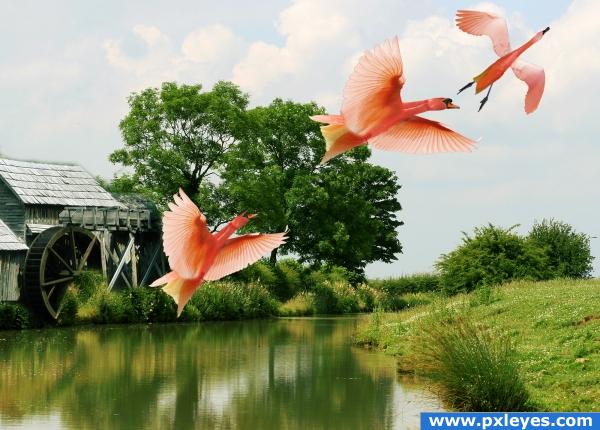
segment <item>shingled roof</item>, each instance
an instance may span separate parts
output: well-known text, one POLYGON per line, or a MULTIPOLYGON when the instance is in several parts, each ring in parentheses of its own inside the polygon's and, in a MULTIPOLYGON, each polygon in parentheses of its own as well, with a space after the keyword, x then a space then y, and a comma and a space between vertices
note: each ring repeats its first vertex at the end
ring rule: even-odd
POLYGON ((52 164, 12 160, 0 158, 0 176, 24 204, 35 205, 80 206, 113 207, 126 207, 121 203, 113 198, 111 194, 104 190, 93 177, 80 166, 64 164, 52 164))
POLYGON ((17 237, 4 222, 0 219, 0 250, 7 250, 12 251, 27 250, 28 248, 24 243, 20 241, 17 237))

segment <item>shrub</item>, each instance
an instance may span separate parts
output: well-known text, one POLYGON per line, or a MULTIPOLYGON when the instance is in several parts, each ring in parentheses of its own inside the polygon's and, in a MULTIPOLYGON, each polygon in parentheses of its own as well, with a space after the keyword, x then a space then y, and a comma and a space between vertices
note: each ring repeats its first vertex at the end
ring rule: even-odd
POLYGON ((385 291, 380 291, 377 295, 375 304, 376 308, 385 311, 393 312, 401 310, 407 307, 408 305, 407 301, 402 297, 398 295, 392 294, 385 291))
POLYGON ((108 288, 104 280, 102 273, 90 270, 81 272, 75 281, 75 285, 78 291, 77 296, 78 302, 81 304, 91 299, 98 290, 108 288))
POLYGON ((133 306, 127 295, 118 292, 112 293, 106 291, 98 297, 98 311, 94 322, 109 324, 110 323, 120 323, 135 322, 133 315, 134 315, 133 306))
POLYGON ((367 284, 360 284, 357 289, 357 292, 359 300, 359 307, 362 312, 370 312, 374 310, 376 306, 376 296, 377 292, 367 284))
POLYGON ((528 402, 529 396, 520 376, 516 352, 507 338, 494 337, 481 328, 476 326, 463 317, 446 315, 434 316, 422 323, 412 341, 413 351, 407 358, 418 372, 440 384, 445 398, 452 406, 460 410, 471 411, 523 411, 529 409, 528 402))
POLYGON ((332 285, 336 303, 335 302, 334 313, 356 313, 360 311, 359 300, 359 296, 355 288, 346 282, 337 282, 332 285))
POLYGON ((311 315, 315 313, 315 302, 314 293, 302 291, 279 307, 278 314, 281 316, 304 316, 311 315))
POLYGON ((476 228, 474 238, 464 234, 463 243, 456 249, 448 254, 442 255, 436 264, 441 276, 441 282, 443 291, 449 294, 454 294, 462 291, 467 292, 484 285, 492 286, 516 279, 540 280, 549 278, 547 258, 543 250, 530 241, 517 235, 513 230, 516 226, 506 229, 490 225, 476 228))
POLYGON ((397 295, 401 295, 409 293, 414 293, 438 291, 440 290, 440 277, 438 274, 430 273, 422 273, 420 274, 416 274, 394 278, 369 280, 369 285, 379 290, 385 291, 390 294, 397 295))
POLYGON ((31 318, 30 311, 23 305, 19 303, 7 302, 0 302, 0 330, 23 329, 30 326, 31 318))
POLYGON ((62 299, 61 305, 61 309, 57 319, 57 324, 63 326, 73 325, 77 318, 79 303, 78 291, 77 287, 73 286, 69 286, 66 291, 62 299))
POLYGON ((314 301, 314 305, 315 313, 322 314, 328 314, 337 312, 337 298, 335 293, 329 282, 325 282, 317 284, 313 287, 314 301))
POLYGON ((589 277, 592 271, 592 264, 593 258, 590 251, 590 237, 582 233, 576 233, 571 225, 566 223, 552 219, 548 220, 544 219, 541 223, 535 222, 528 237, 534 244, 544 249, 545 253, 548 258, 549 269, 553 272, 553 277, 560 277, 583 278, 589 277))
POLYGON ((271 292, 278 300, 283 301, 289 300, 292 297, 302 288, 302 276, 301 274, 303 269, 301 265, 295 261, 289 259, 287 260, 282 260, 276 264, 273 270, 277 280, 276 281, 274 287, 271 292))

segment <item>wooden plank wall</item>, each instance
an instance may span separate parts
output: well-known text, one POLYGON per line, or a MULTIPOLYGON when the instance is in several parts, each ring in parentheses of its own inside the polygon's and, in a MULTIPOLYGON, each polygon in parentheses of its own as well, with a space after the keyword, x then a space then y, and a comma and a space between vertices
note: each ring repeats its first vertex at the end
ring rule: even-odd
POLYGON ((59 218, 59 213, 63 210, 63 206, 50 206, 52 205, 44 206, 36 206, 26 205, 25 208, 25 219, 26 223, 56 225, 60 225, 59 218))
POLYGON ((24 207, 19 200, 5 183, 3 179, 0 178, 0 217, 4 222, 13 232, 16 236, 25 241, 25 211, 24 207))
POLYGON ((0 302, 7 301, 17 301, 19 298, 19 269, 24 260, 26 252, 24 251, 0 251, 0 302))

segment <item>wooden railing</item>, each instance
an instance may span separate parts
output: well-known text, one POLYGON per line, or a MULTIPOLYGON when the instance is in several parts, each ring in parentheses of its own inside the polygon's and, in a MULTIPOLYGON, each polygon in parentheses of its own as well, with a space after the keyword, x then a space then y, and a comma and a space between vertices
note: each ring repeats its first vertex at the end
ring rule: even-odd
POLYGON ((92 230, 102 230, 107 229, 113 231, 145 231, 156 230, 160 227, 152 224, 150 210, 141 209, 106 208, 98 207, 65 207, 59 216, 60 223, 64 225, 68 224, 80 226, 92 230))

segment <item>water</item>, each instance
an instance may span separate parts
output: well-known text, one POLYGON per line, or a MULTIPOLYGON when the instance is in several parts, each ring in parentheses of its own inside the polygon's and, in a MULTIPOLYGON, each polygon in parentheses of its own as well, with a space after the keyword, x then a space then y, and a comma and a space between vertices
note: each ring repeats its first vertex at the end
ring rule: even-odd
POLYGON ((142 325, 36 330, 21 332, 0 332, 0 428, 134 429, 158 428, 163 429, 405 429, 418 428, 419 411, 439 410, 440 405, 422 390, 397 380, 394 358, 351 346, 351 338, 359 317, 346 318, 297 318, 257 321, 193 324, 142 325))

